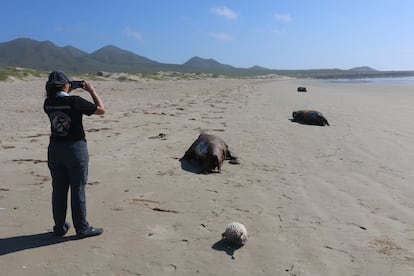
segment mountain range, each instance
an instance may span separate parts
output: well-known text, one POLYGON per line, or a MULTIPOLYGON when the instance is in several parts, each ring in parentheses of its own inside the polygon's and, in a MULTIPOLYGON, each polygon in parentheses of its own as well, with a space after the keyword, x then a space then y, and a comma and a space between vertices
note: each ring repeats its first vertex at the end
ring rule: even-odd
POLYGON ((161 63, 111 45, 106 46, 90 54, 86 52, 71 46, 60 47, 49 41, 36 41, 29 38, 19 38, 14 40, 0 44, 0 66, 14 66, 49 71, 58 69, 73 73, 86 73, 102 71, 113 72, 120 72, 149 74, 161 71, 194 72, 199 72, 230 75, 235 74, 241 75, 260 74, 268 69, 256 67, 250 69, 238 68, 222 64, 212 59, 203 59, 195 56, 183 64, 169 64, 161 63))
POLYGON ((414 75, 414 71, 378 71, 367 66, 357 67, 348 70, 334 69, 300 70, 281 70, 269 69, 258 66, 254 66, 249 68, 239 68, 220 63, 213 59, 205 59, 198 57, 193 57, 183 64, 168 64, 155 61, 126 50, 121 49, 113 45, 109 45, 90 53, 81 50, 71 46, 60 47, 49 41, 38 41, 28 38, 19 38, 8 42, 0 43, 0 67, 21 67, 48 71, 57 70, 62 70, 71 73, 89 73, 102 71, 150 74, 162 71, 170 71, 186 73, 206 73, 233 76, 249 76, 273 74, 286 75, 296 77, 316 77, 322 78, 337 77, 357 77, 370 76, 374 77, 387 75, 398 76, 414 75))

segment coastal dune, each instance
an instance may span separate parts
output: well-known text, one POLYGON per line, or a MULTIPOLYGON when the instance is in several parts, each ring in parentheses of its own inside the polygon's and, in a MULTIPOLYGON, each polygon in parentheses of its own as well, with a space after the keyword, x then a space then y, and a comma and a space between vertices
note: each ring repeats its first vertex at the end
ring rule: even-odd
MULTIPOLYGON (((237 79, 209 78, 202 80, 186 80, 92 81, 105 104, 107 111, 106 115, 85 117, 84 122, 90 155, 90 169, 87 190, 88 219, 91 225, 106 229, 102 236, 79 240, 74 239, 75 232, 72 227, 65 238, 55 238, 50 232, 53 225, 51 210, 51 181, 46 161, 49 130, 48 119, 42 110, 45 78, 0 82, 1 121, 0 154, 0 264, 3 275, 325 275, 414 275, 414 153, 412 149, 414 138, 414 84, 339 83, 284 78, 266 79, 237 79), (240 160, 239 166, 224 162, 221 173, 199 174, 178 161, 202 130, 221 137, 240 160), (233 221, 241 222, 247 229, 250 240, 241 248, 226 247, 219 241, 226 225, 233 221), (323 127, 300 124, 291 121, 292 111, 312 108, 323 113, 331 125, 323 127), (298 85, 306 87, 308 92, 296 93, 298 85)), ((89 99, 87 92, 77 91, 72 93, 89 99)))

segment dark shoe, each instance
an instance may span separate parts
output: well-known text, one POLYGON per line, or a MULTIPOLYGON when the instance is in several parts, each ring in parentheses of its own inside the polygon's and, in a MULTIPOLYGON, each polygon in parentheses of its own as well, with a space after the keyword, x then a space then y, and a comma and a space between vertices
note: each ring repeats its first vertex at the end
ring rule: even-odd
POLYGON ((78 233, 77 236, 80 240, 81 239, 89 237, 101 235, 103 232, 103 228, 96 228, 90 227, 86 229, 88 230, 78 233))
POLYGON ((54 234, 59 237, 62 237, 67 233, 71 226, 69 223, 65 223, 61 229, 58 229, 55 225, 53 228, 54 234))

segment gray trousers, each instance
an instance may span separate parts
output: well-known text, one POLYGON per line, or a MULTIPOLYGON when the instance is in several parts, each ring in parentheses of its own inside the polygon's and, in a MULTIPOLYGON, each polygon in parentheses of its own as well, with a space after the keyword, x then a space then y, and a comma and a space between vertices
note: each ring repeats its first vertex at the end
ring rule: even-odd
POLYGON ((86 204, 85 187, 87 182, 89 157, 86 141, 55 142, 50 142, 48 149, 48 166, 50 170, 52 179, 52 203, 53 217, 55 225, 54 227, 58 232, 63 228, 66 221, 67 203, 69 187, 71 192, 71 203, 72 219, 76 232, 80 233, 86 230, 89 226, 86 217, 86 204))

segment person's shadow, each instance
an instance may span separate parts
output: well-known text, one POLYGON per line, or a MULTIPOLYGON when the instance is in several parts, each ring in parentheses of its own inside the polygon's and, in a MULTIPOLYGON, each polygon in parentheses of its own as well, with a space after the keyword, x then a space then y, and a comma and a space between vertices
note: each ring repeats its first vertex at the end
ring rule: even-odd
POLYGON ((44 233, 35 234, 23 236, 19 236, 4 238, 0 238, 0 256, 20 251, 30 249, 47 246, 48 246, 78 239, 76 236, 58 237, 52 232, 46 232, 44 233))
POLYGON ((214 244, 212 247, 212 249, 219 251, 223 251, 233 259, 235 259, 234 255, 235 251, 243 246, 244 245, 232 245, 228 244, 225 240, 222 239, 214 244))

